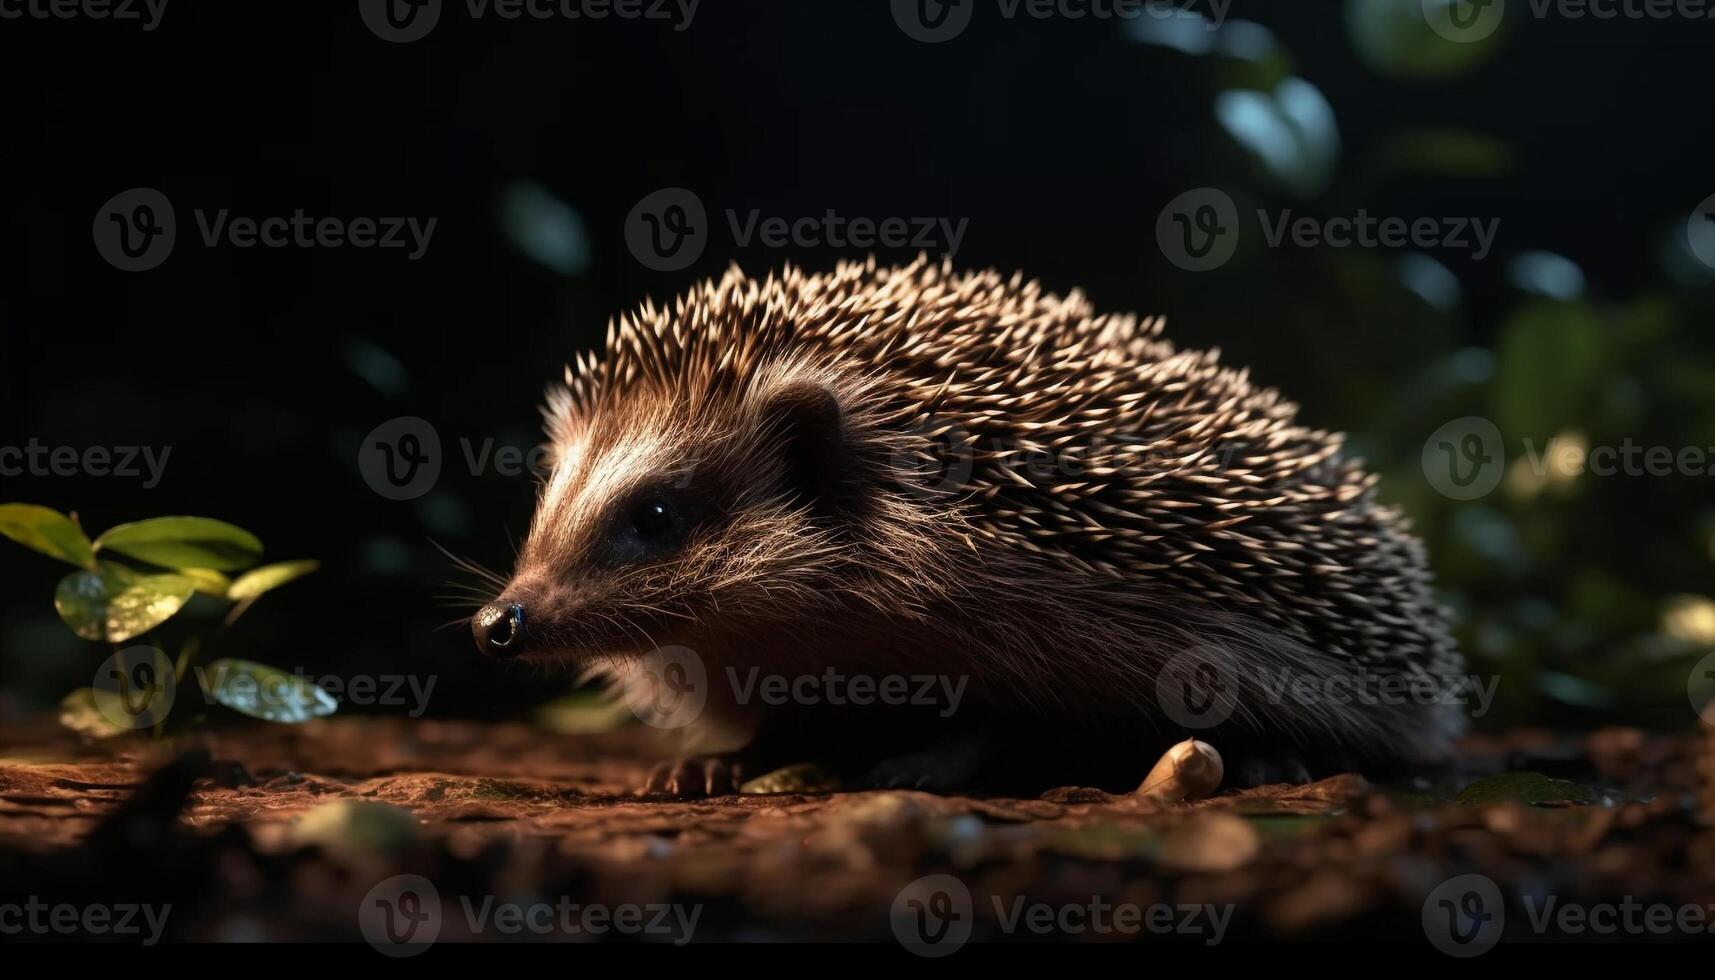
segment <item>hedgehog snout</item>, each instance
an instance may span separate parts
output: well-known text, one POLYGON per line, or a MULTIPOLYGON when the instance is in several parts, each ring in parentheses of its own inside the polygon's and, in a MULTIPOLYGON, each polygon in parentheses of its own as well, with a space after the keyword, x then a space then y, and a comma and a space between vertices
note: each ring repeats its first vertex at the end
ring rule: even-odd
POLYGON ((496 658, 508 658, 518 655, 526 646, 526 621, 525 608, 522 603, 500 600, 483 607, 472 619, 472 628, 478 650, 485 655, 496 658))

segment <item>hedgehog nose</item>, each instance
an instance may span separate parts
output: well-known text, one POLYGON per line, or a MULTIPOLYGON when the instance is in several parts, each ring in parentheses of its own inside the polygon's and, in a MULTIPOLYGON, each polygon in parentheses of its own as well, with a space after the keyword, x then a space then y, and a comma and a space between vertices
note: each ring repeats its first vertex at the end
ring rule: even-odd
POLYGON ((479 651, 489 656, 500 658, 515 656, 523 647, 525 622, 523 605, 501 601, 484 606, 472 620, 473 631, 479 651))

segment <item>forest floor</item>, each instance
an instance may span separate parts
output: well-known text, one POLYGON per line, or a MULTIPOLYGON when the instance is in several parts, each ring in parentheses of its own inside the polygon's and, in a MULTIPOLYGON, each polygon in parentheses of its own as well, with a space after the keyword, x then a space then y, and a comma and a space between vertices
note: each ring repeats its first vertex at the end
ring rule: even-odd
MULTIPOLYGON (((592 736, 555 735, 530 726, 352 717, 293 726, 237 726, 166 746, 137 740, 88 744, 53 726, 11 726, 0 744, 0 904, 171 906, 154 931, 164 940, 367 939, 394 954, 437 939, 836 939, 902 942, 919 953, 944 954, 970 940, 1160 938, 1201 945, 1277 938, 1429 939, 1449 953, 1474 954, 1503 939, 1599 938, 1607 916, 1621 938, 1678 938, 1715 929, 1715 814, 1708 732, 1671 737, 1618 728, 1570 738, 1529 731, 1466 740, 1459 777, 1440 785, 1373 786, 1353 774, 1303 786, 1271 786, 1174 806, 1068 786, 1032 799, 946 797, 908 791, 739 795, 686 803, 632 794, 660 749, 640 727, 592 736)), ((42 939, 102 930, 47 926, 42 939)))

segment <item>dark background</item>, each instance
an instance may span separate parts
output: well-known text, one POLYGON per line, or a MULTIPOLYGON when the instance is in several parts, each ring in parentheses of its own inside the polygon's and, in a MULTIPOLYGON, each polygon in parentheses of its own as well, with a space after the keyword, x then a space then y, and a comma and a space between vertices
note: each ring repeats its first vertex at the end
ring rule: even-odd
MULTIPOLYGON (((1417 462, 1428 433, 1464 414, 1494 418, 1509 443, 1577 432, 1593 443, 1715 447, 1715 363, 1708 317, 1715 279, 1683 246, 1685 218, 1715 189, 1707 74, 1715 21, 1534 19, 1516 2, 1493 41, 1455 48, 1422 30, 1415 2, 1235 2, 1222 29, 1265 40, 1255 58, 1185 53, 1114 20, 1002 19, 987 2, 956 41, 923 45, 901 32, 884 3, 703 1, 687 31, 662 21, 474 20, 455 2, 424 41, 386 44, 363 26, 353 3, 268 5, 171 0, 159 28, 81 20, 0 20, 6 221, 0 227, 0 444, 172 446, 165 479, 0 477, 0 498, 76 511, 88 531, 157 514, 206 514, 255 530, 273 559, 319 557, 324 570, 265 599, 233 631, 227 652, 314 674, 436 674, 433 714, 507 715, 566 691, 567 678, 479 662, 440 596, 461 576, 430 542, 503 569, 533 507, 531 478, 467 472, 457 439, 530 448, 542 391, 574 352, 596 347, 608 317, 649 295, 662 300, 734 260, 755 274, 789 261, 828 269, 850 249, 737 247, 723 214, 968 217, 958 265, 1023 270, 1056 291, 1082 287, 1100 308, 1165 313, 1179 343, 1213 346, 1300 402, 1309 422, 1348 431, 1425 533, 1476 671, 1502 675, 1500 721, 1586 726, 1617 719, 1686 726, 1685 672, 1715 639, 1715 499, 1707 476, 1582 479, 1459 503, 1435 495, 1417 462), (1194 275, 1169 264, 1155 242, 1156 217, 1173 196, 1200 185, 1228 189, 1242 210, 1501 219, 1496 251, 1480 262, 1456 248, 1428 252, 1459 287, 1438 307, 1407 287, 1391 249, 1263 249, 1252 236, 1222 270, 1194 275), (1327 170, 1291 180, 1263 164, 1216 118, 1216 99, 1233 88, 1268 92, 1290 75, 1316 86, 1338 123, 1327 170), (203 247, 191 211, 226 207, 236 215, 435 216, 439 224, 420 262, 388 250, 203 247), (161 189, 177 208, 179 244, 159 269, 121 273, 96 254, 90 226, 103 201, 132 186, 161 189), (716 225, 706 252, 686 271, 654 273, 628 253, 622 227, 639 198, 674 185, 697 192, 716 225), (435 491, 394 503, 369 490, 355 464, 362 434, 404 414, 432 421, 448 456, 435 491), (504 216, 524 200, 523 225, 568 234, 577 254, 559 270, 531 256, 504 216), (1576 263, 1585 285, 1549 298, 1516 257, 1542 249, 1576 263)), ((104 652, 69 635, 51 609, 59 563, 0 542, 0 715, 47 709, 87 677, 104 652)))

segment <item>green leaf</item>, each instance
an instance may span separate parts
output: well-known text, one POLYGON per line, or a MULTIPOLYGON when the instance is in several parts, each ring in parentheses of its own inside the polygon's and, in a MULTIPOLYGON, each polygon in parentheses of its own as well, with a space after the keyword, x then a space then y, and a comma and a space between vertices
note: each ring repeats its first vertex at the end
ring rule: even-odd
POLYGON ((191 579, 175 574, 142 575, 118 565, 103 562, 98 571, 75 572, 61 580, 55 591, 55 607, 62 619, 80 638, 117 643, 145 633, 177 613, 196 589, 191 579))
POLYGON ((223 658, 197 670, 198 680, 207 698, 248 716, 283 723, 298 723, 332 714, 337 708, 336 699, 308 680, 265 665, 243 660, 223 658))
POLYGON ((1529 438, 1540 442, 1583 420, 1594 386, 1608 363, 1605 341, 1609 333, 1595 309, 1581 302, 1530 301, 1514 312, 1502 327, 1497 345, 1497 372, 1491 389, 1496 422, 1511 449, 1518 439, 1529 438))
POLYGON ((1422 0, 1347 0, 1345 22, 1348 33, 1361 59, 1376 70, 1396 77, 1427 80, 1453 77, 1471 71, 1498 52, 1507 33, 1504 21, 1482 30, 1482 19, 1472 25, 1471 34, 1455 31, 1449 36, 1437 31, 1433 17, 1447 18, 1446 8, 1455 6, 1450 2, 1428 7, 1422 0))
POLYGON ((539 706, 533 713, 534 722, 547 730, 561 734, 598 734, 616 730, 636 721, 636 717, 623 700, 604 691, 582 690, 573 692, 539 706))
POLYGON ((93 546, 75 522, 65 515, 46 507, 32 504, 9 503, 0 505, 0 533, 29 548, 80 567, 87 568, 94 566, 93 546))
POLYGON ((227 597, 236 601, 249 600, 315 571, 319 568, 319 562, 312 560, 298 560, 272 564, 251 570, 233 581, 227 592, 227 597))
POLYGON ((97 697, 114 697, 113 692, 102 692, 90 687, 76 689, 61 700, 59 707, 59 720, 62 725, 74 731, 96 738, 106 738, 120 735, 132 730, 109 720, 109 712, 104 712, 97 703, 97 697))
POLYGON ((389 804, 348 799, 342 799, 323 804, 305 813, 291 827, 291 837, 296 844, 320 847, 339 857, 349 860, 361 860, 379 855, 396 855, 417 845, 421 839, 421 829, 416 818, 409 810, 389 804))
POLYGON ((226 598, 233 581, 222 573, 207 568, 184 568, 178 570, 178 573, 192 580, 198 592, 220 598, 226 598))
POLYGON ((249 532, 228 523, 207 518, 176 516, 152 519, 115 526, 96 539, 94 546, 97 550, 109 549, 139 560, 174 569, 199 568, 225 572, 249 568, 261 559, 262 543, 249 532))
POLYGON ((1593 788, 1533 772, 1515 772, 1486 777, 1470 784, 1456 798, 1456 802, 1463 805, 1480 805, 1513 802, 1539 806, 1561 804, 1588 804, 1600 802, 1603 794, 1593 788))
POLYGON ((1517 155, 1505 141, 1480 133, 1454 129, 1423 129, 1409 131, 1387 138, 1376 153, 1374 160, 1388 176, 1402 174, 1472 178, 1499 178, 1516 170, 1517 155))

